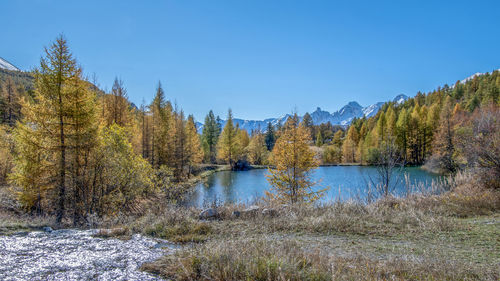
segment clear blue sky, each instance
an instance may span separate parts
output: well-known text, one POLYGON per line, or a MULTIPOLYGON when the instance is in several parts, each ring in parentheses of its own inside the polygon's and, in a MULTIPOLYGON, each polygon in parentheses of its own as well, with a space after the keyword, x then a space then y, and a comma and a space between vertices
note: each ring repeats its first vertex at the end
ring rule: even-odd
POLYGON ((451 83, 477 72, 485 72, 500 68, 500 1, 276 1, 203 0, 197 1, 58 1, 54 0, 20 1, 0 1, 0 10, 3 23, 0 32, 0 56, 26 71, 37 65, 43 49, 61 33, 66 36, 75 55, 88 74, 96 73, 102 88, 110 88, 115 76, 122 77, 132 102, 140 104, 143 98, 150 102, 159 79, 163 84, 168 98, 201 121, 210 109, 225 118, 227 108, 231 107, 236 118, 259 119, 278 116, 297 108, 300 113, 314 110, 317 106, 330 111, 336 110, 353 99, 364 105, 391 99, 400 92, 412 96, 418 91, 428 91, 445 83, 451 83))

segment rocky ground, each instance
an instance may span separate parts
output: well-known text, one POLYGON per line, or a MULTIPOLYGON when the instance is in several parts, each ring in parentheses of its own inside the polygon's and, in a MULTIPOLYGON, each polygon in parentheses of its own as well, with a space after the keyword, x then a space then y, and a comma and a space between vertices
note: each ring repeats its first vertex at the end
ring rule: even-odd
POLYGON ((170 254, 174 249, 173 245, 163 240, 145 237, 139 234, 132 235, 128 240, 95 237, 97 230, 75 230, 65 229, 52 231, 48 228, 44 231, 20 232, 6 236, 0 236, 0 280, 159 280, 157 276, 138 270, 144 262, 151 262, 164 255, 170 254))

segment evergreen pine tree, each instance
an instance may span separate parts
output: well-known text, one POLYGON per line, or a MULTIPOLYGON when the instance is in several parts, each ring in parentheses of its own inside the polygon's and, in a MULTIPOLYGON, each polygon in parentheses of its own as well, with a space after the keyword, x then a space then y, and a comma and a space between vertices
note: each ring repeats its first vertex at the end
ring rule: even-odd
POLYGON ((270 121, 269 123, 268 121, 267 129, 265 137, 265 141, 268 151, 272 151, 273 148, 275 143, 276 139, 274 128, 270 121))
POLYGON ((205 157, 205 161, 212 163, 215 163, 216 159, 217 146, 217 142, 220 134, 219 125, 214 115, 211 109, 205 118, 205 121, 202 133, 202 143, 205 157))
POLYGON ((314 133, 314 126, 312 118, 309 113, 306 112, 303 117, 302 122, 306 128, 310 131, 311 138, 313 138, 318 135, 314 133))
POLYGON ((323 137, 321 131, 322 130, 318 130, 318 132, 316 136, 316 145, 317 147, 321 147, 324 143, 323 137))

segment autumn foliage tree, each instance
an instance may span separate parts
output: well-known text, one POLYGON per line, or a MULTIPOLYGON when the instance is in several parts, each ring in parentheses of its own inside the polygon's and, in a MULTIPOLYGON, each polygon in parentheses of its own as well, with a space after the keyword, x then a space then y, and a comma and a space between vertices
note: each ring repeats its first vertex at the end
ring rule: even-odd
POLYGON ((234 126, 233 122, 232 111, 229 109, 227 118, 226 123, 219 137, 217 145, 217 158, 232 166, 239 159, 237 159, 240 149, 240 145, 238 135, 238 128, 234 126))
POLYGON ((189 115, 185 124, 186 128, 186 148, 188 156, 188 160, 187 163, 190 174, 194 167, 202 162, 204 156, 201 144, 200 137, 197 132, 195 121, 193 115, 189 115))
POLYGON ((490 104, 481 108, 477 108, 470 117, 463 121, 462 128, 457 130, 457 149, 463 154, 468 165, 476 171, 482 184, 486 187, 500 190, 500 110, 498 106, 494 104, 490 104))
POLYGON ((453 109, 453 105, 450 96, 446 100, 440 116, 440 121, 434 142, 434 152, 435 156, 438 160, 440 168, 447 172, 452 173, 456 172, 458 164, 457 164, 455 152, 456 148, 455 125, 453 109))
POLYGON ((153 184, 154 176, 153 170, 150 164, 139 155, 134 152, 126 129, 114 123, 108 128, 101 130, 99 149, 95 152, 94 163, 94 171, 98 172, 92 175, 96 177, 97 181, 95 185, 91 185, 92 189, 87 193, 90 195, 86 200, 87 213, 110 214, 115 214, 121 211, 133 211, 135 199, 142 197, 153 192, 155 187, 153 184))
POLYGON ((248 159, 250 163, 256 165, 260 165, 267 164, 269 155, 269 152, 268 152, 264 134, 260 133, 257 133, 253 135, 252 136, 249 143, 247 151, 248 159))
POLYGON ((131 120, 127 91, 124 86, 124 82, 120 79, 116 78, 113 83, 112 89, 109 95, 105 96, 106 108, 106 122, 108 127, 112 124, 117 124, 123 127, 129 125, 131 120))
POLYGON ((158 84, 156 93, 150 108, 152 121, 151 124, 151 145, 150 162, 154 168, 158 168, 163 165, 171 164, 172 162, 171 154, 172 150, 172 141, 169 137, 171 134, 172 127, 175 120, 173 120, 173 109, 171 103, 166 100, 164 92, 160 82, 158 84))
POLYGON ((351 126, 347 132, 347 135, 345 140, 343 143, 343 156, 344 162, 351 163, 357 162, 356 161, 356 155, 358 139, 358 134, 357 129, 353 126, 351 126))
POLYGON ((130 141, 132 132, 130 126, 120 126, 119 122, 113 122, 108 126, 102 124, 97 115, 98 105, 95 91, 89 88, 89 82, 84 79, 80 68, 70 52, 66 40, 60 36, 46 51, 39 68, 35 72, 35 85, 34 98, 22 100, 22 120, 17 124, 12 133, 15 153, 13 172, 8 176, 14 185, 18 201, 30 212, 55 214, 57 223, 63 223, 64 218, 72 219, 74 225, 88 223, 88 217, 94 214, 101 215, 115 213, 120 210, 130 210, 136 198, 143 196, 153 188, 151 166, 139 154, 135 153, 130 141))
POLYGON ((0 104, 4 106, 2 106, 2 122, 13 128, 16 120, 18 120, 20 116, 20 111, 19 96, 17 92, 16 87, 12 80, 13 79, 8 78, 3 86, 4 87, 0 87, 0 104))
POLYGON ((5 184, 7 177, 11 170, 13 165, 12 160, 13 162, 13 156, 12 152, 13 148, 13 142, 11 134, 8 133, 8 127, 0 124, 0 184, 5 184))
POLYGON ((45 56, 41 59, 40 66, 35 72, 35 102, 27 103, 23 106, 23 119, 21 123, 16 129, 16 142, 18 146, 18 163, 13 178, 15 182, 26 190, 31 188, 29 181, 34 175, 28 173, 31 160, 27 162, 26 159, 32 158, 39 159, 38 163, 43 163, 45 173, 39 175, 36 186, 43 185, 56 190, 56 214, 57 222, 60 223, 65 213, 68 184, 78 178, 80 158, 84 150, 91 146, 95 135, 95 129, 93 124, 94 104, 95 100, 83 84, 82 73, 68 47, 65 39, 61 36, 47 49, 45 56))
POLYGON ((272 154, 272 164, 276 167, 269 169, 268 180, 272 187, 271 191, 266 194, 273 200, 286 203, 311 202, 316 200, 321 197, 323 191, 315 191, 311 188, 318 183, 312 179, 312 173, 314 169, 318 167, 318 162, 315 158, 315 153, 309 148, 310 136, 309 130, 303 124, 299 124, 297 114, 287 120, 281 135, 276 142, 272 154))
POLYGON ((169 161, 167 162, 167 166, 171 167, 175 178, 178 181, 189 177, 193 167, 201 162, 203 157, 198 134, 197 134, 193 116, 189 116, 187 120, 185 118, 182 110, 178 111, 176 110, 172 116, 171 135, 170 134, 171 142, 171 147, 169 161))
MULTIPOLYGON (((38 146, 40 153, 47 153, 39 158, 46 158, 48 166, 53 167, 54 172, 47 178, 40 178, 41 181, 56 183, 57 193, 57 222, 61 223, 64 213, 67 182, 68 162, 67 156, 70 149, 68 136, 70 132, 72 119, 77 118, 79 113, 68 102, 81 78, 81 71, 69 50, 66 41, 63 37, 59 37, 46 51, 46 56, 41 59, 40 68, 35 71, 35 97, 36 103, 25 107, 23 123, 18 127, 19 133, 18 143, 27 142, 25 146, 38 146), (27 143, 33 140, 34 135, 36 142, 27 143)), ((28 176, 18 169, 19 177, 28 176)))

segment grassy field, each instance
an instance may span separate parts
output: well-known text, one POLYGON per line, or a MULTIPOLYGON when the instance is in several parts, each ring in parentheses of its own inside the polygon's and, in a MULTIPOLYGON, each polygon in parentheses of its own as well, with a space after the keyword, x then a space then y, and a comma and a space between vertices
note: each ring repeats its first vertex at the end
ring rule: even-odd
POLYGON ((145 233, 180 242, 193 241, 173 256, 167 256, 153 263, 144 265, 142 269, 176 280, 358 280, 386 279, 391 280, 498 280, 500 272, 500 215, 496 212, 462 218, 435 213, 431 210, 420 210, 413 206, 402 206, 409 198, 365 206, 354 203, 338 203, 330 206, 316 207, 306 206, 280 209, 275 216, 267 216, 260 213, 238 218, 230 217, 231 210, 240 209, 244 206, 227 206, 219 208, 219 217, 215 220, 200 222, 196 217, 196 210, 174 210, 163 215, 164 219, 159 222, 153 218, 135 222, 131 227, 134 232, 146 226, 145 233))

